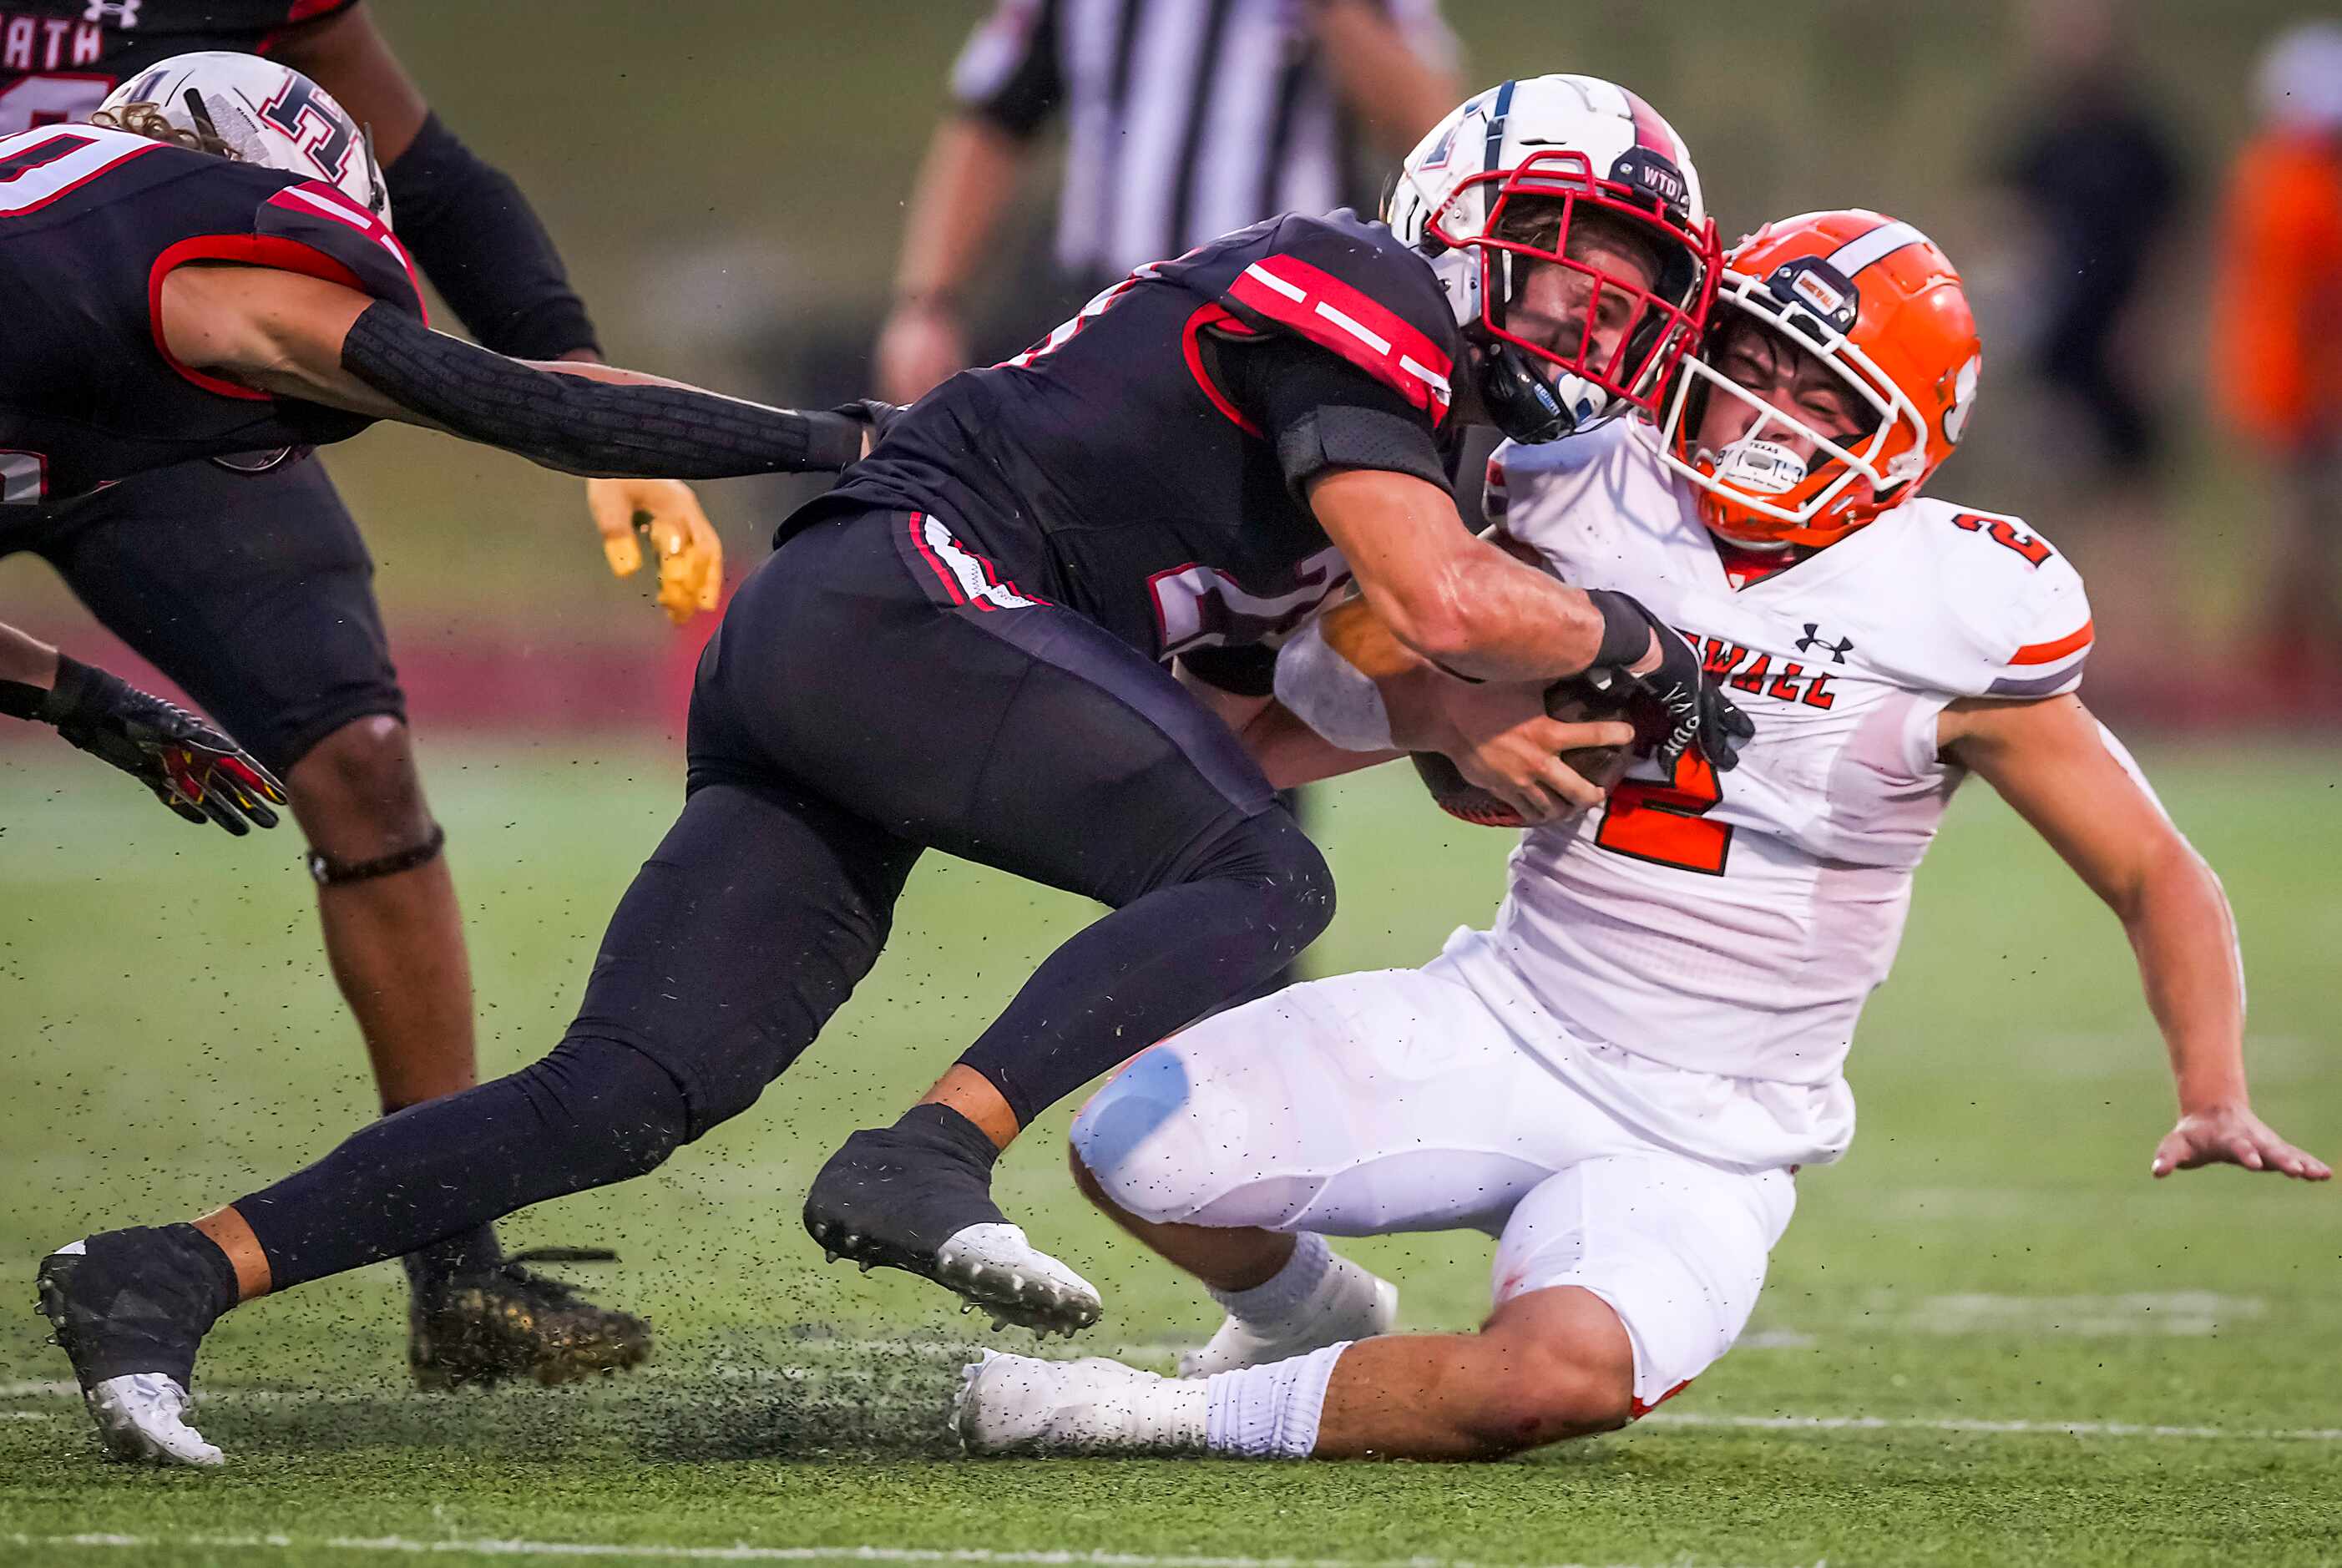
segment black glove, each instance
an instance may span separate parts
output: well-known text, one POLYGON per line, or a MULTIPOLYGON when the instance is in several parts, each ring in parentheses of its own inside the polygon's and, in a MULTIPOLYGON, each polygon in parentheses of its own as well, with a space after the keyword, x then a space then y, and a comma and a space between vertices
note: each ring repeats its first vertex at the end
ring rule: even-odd
POLYGON ((1593 666, 1618 669, 1666 714, 1666 731, 1655 754, 1663 767, 1670 770, 1694 744, 1719 773, 1736 767, 1739 749, 1754 734, 1754 725, 1716 683, 1706 678, 1699 654, 1693 645, 1628 594, 1595 589, 1587 594, 1604 618, 1604 635, 1593 666), (1661 662, 1647 673, 1634 674, 1630 667, 1646 658, 1656 637, 1661 662))
POLYGON ((270 806, 285 804, 287 797, 276 778, 225 734, 195 716, 109 674, 59 654, 55 686, 45 693, 5 682, 0 710, 54 724, 66 741, 135 776, 176 814, 193 824, 215 823, 234 835, 245 835, 252 824, 274 829, 281 819, 270 806))
POLYGON ((869 433, 867 444, 874 450, 885 438, 890 426, 904 411, 901 405, 873 399, 857 399, 834 407, 829 411, 864 426, 869 433))

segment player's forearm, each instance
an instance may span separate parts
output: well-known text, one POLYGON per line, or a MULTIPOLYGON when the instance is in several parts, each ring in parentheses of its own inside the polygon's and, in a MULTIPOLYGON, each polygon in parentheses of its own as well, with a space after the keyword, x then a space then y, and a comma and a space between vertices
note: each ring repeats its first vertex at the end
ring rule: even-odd
POLYGON ((962 114, 946 121, 937 130, 920 171, 906 211, 913 215, 905 234, 895 285, 898 304, 954 309, 985 252, 999 215, 1015 187, 1023 145, 999 128, 973 115, 962 114))
POLYGON ((2166 1042, 2181 1111, 2247 1103, 2247 1086, 2243 1057, 2245 996, 2239 950, 2230 910, 2215 874, 2175 832, 2170 843, 2158 849, 2119 912, 2139 964, 2146 997, 2166 1042))
POLYGON ((1353 773, 1402 756, 1404 752, 1394 749, 1363 752, 1344 748, 1326 739, 1281 704, 1271 703, 1241 733, 1241 739, 1274 787, 1283 790, 1353 773))
POLYGON ((1460 95, 1455 74, 1422 56, 1396 24, 1366 0, 1321 0, 1312 7, 1314 30, 1342 100, 1360 118, 1377 145, 1393 155, 1403 155, 1447 114, 1460 95))
POLYGON ((1549 681, 1581 673, 1597 661, 1605 640, 1605 618, 1587 595, 1483 544, 1456 557, 1443 573, 1420 585, 1416 603, 1404 609, 1392 629, 1433 664, 1453 675, 1481 681, 1549 681))
POLYGON ((11 626, 0 623, 0 680, 46 690, 55 684, 57 668, 57 650, 11 626))

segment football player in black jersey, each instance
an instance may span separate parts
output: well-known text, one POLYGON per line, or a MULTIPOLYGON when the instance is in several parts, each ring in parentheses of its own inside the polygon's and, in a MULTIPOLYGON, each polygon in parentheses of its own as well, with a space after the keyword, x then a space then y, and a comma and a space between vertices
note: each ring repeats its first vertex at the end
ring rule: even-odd
MULTIPOLYGON (((470 991, 455 897, 416 778, 362 545, 306 445, 351 434, 378 414, 453 428, 586 474, 711 473, 839 464, 860 450, 859 428, 653 385, 606 386, 577 377, 620 374, 560 361, 558 375, 427 333, 404 244, 380 219, 389 197, 362 132, 315 83, 254 55, 214 53, 148 65, 98 116, 259 161, 243 165, 108 126, 58 124, 0 138, 0 292, 11 304, 0 344, 0 550, 39 550, 112 628, 170 674, 279 774, 309 840, 331 959, 362 1025, 386 1112, 466 1086, 475 1080, 470 991), (730 423, 735 440, 694 455, 660 445, 659 431, 707 414, 696 441, 730 423), (606 451, 577 444, 597 417, 606 451), (348 331, 371 304, 391 320, 348 331), (835 450, 806 448, 826 430, 835 450)), ((647 1331, 505 1262, 484 1227, 414 1259, 415 1373, 437 1385, 521 1373, 552 1381, 641 1359, 647 1331)), ((685 487, 660 480, 643 505, 672 511, 658 495, 685 487)), ((716 586, 683 575, 684 604, 716 586)), ((22 102, 22 82, 0 91, 0 107, 22 102)))
MULTIPOLYGON (((1467 103, 1407 162, 1390 227, 1349 216, 1275 218, 1136 274, 1016 361, 956 377, 904 414, 835 492, 799 511, 733 601, 701 664, 690 718, 688 803, 613 917, 576 1022, 552 1054, 519 1074, 374 1124, 315 1164, 192 1224, 98 1233, 43 1262, 42 1297, 107 1440, 124 1453, 216 1463, 183 1417, 200 1336, 235 1302, 400 1253, 533 1203, 640 1174, 748 1104, 806 1048, 876 959, 911 864, 930 846, 1101 900, 1112 910, 1055 954, 936 1088, 893 1127, 856 1133, 815 1181, 805 1217, 828 1251, 934 1277, 1003 1321, 1071 1333, 1099 1314, 1096 1290, 1009 1224, 988 1194, 996 1154, 1039 1109, 1275 972, 1331 916, 1332 879, 1214 703, 1269 680, 1269 643, 1349 579, 1414 650, 1466 678, 1546 683, 1602 666, 1632 672, 1671 725, 1665 744, 1729 764, 1746 724, 1701 675, 1697 654, 1626 596, 1569 589, 1466 532, 1446 484, 1439 444, 1467 422, 1543 441, 1654 401, 1705 315, 1718 250, 1681 142, 1639 98, 1588 77, 1508 83, 1467 103)), ((1576 784, 1550 754, 1585 739, 1526 701, 1491 731, 1541 725, 1545 750, 1465 745, 1463 761, 1542 820, 1576 784)))

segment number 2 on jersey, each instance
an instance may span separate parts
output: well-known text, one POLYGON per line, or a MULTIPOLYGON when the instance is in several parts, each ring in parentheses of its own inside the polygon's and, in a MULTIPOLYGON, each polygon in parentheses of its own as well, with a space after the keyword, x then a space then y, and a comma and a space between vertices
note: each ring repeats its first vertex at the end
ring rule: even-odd
POLYGON ((1723 875, 1733 834, 1732 824, 1709 820, 1706 814, 1721 801, 1721 788, 1715 767, 1694 747, 1678 759, 1670 781, 1629 779, 1616 785, 1606 803, 1595 840, 1596 846, 1630 857, 1711 875, 1723 875))

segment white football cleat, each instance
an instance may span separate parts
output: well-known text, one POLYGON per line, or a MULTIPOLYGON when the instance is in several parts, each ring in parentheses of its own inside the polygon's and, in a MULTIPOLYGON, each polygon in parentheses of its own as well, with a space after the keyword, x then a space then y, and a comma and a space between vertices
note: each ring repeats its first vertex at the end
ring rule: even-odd
POLYGON ((1052 1454, 1126 1451, 1166 1453, 1203 1449, 1206 1403, 1201 1390, 1101 1357, 1063 1362, 988 1352, 966 1367, 953 1409, 955 1425, 966 1451, 980 1454, 1013 1453, 1052 1454))
POLYGON ((225 1453, 185 1422, 191 1397, 176 1379, 162 1373, 141 1373, 106 1379, 86 1391, 84 1398, 105 1447, 116 1456, 126 1460, 209 1468, 225 1464, 225 1453))
POLYGON ((995 1329, 1011 1323, 1034 1329, 1044 1336, 1053 1330, 1069 1335, 1097 1322, 1103 1304, 1096 1288, 1065 1263, 1032 1245, 1020 1227, 1005 1222, 972 1224, 955 1233, 936 1249, 934 1278, 961 1294, 974 1307, 992 1313, 995 1329))
MULTIPOLYGON (((1389 1334, 1396 1324, 1398 1287, 1336 1256, 1335 1267, 1352 1272, 1351 1285, 1324 1309, 1299 1313, 1293 1319, 1268 1331, 1230 1315, 1206 1345, 1179 1356, 1179 1376, 1194 1379, 1302 1356, 1332 1344, 1389 1334)), ((1332 1293, 1320 1290, 1320 1300, 1332 1293)))

